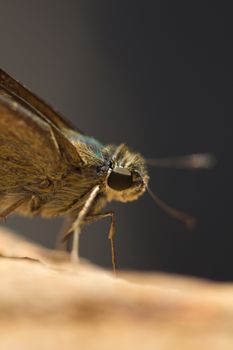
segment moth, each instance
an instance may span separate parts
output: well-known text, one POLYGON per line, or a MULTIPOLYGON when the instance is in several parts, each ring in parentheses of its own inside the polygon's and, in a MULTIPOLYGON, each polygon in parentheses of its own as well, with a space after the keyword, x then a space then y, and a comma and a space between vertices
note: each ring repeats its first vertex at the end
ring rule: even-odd
MULTIPOLYGON (((111 219, 109 237, 111 244, 113 269, 116 267, 114 245, 115 226, 116 226, 114 211, 103 212, 103 209, 107 203, 114 200, 122 202, 137 200, 147 189, 155 200, 167 210, 181 219, 188 221, 190 217, 183 213, 179 213, 166 205, 148 189, 148 185, 149 178, 145 159, 138 153, 132 151, 124 144, 116 145, 105 145, 76 129, 50 106, 1 69, 0 71, 0 217, 4 218, 13 212, 28 216, 34 216, 51 217, 62 216, 68 219, 70 224, 62 239, 64 239, 73 233, 73 244, 71 254, 72 259, 77 260, 79 235, 83 226, 108 217, 111 219)), ((191 165, 200 163, 205 166, 208 161, 196 157, 195 162, 185 158, 182 162, 191 165)))

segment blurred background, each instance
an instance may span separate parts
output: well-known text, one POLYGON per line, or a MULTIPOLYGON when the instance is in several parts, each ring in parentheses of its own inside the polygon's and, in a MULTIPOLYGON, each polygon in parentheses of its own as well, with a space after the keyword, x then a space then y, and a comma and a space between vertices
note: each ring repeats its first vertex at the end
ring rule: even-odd
MULTIPOLYGON (((232 255, 233 237, 233 194, 232 177, 233 173, 232 150, 233 143, 232 130, 232 77, 233 73, 232 14, 230 3, 173 1, 146 1, 72 0, 66 1, 34 0, 10 1, 0 1, 0 66, 52 105, 75 124, 80 129, 107 144, 125 142, 147 158, 183 155, 199 152, 212 152, 218 160, 217 168, 210 171, 197 171, 149 169, 151 189, 170 205, 194 215, 198 220, 198 228, 188 232, 183 225, 169 217, 157 207, 147 194, 134 203, 113 203, 108 207, 115 210, 117 222, 116 244, 119 268, 126 269, 153 270, 206 277, 219 280, 233 280, 233 259, 232 255)), ((100 265, 111 267, 110 249, 107 235, 109 224, 108 220, 85 228, 81 237, 81 255, 100 265)), ((54 247, 56 237, 62 223, 61 219, 52 220, 30 219, 13 216, 5 224, 31 239, 49 247, 54 247)))

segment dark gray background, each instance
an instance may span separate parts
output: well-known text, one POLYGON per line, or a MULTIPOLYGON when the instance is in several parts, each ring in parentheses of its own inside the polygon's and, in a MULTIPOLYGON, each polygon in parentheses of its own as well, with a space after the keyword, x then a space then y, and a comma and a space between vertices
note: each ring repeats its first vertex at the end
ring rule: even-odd
MULTIPOLYGON (((233 228, 232 199, 232 67, 233 63, 232 34, 232 9, 222 2, 200 1, 99 1, 53 1, 0 1, 0 66, 53 105, 82 130, 105 143, 117 143, 124 142, 147 157, 182 155, 197 152, 213 152, 219 161, 215 170, 194 172, 187 171, 150 169, 150 187, 170 204, 196 216, 199 221, 198 229, 188 233, 182 224, 171 219, 156 206, 146 193, 139 201, 126 204, 112 203, 117 219, 117 250, 119 267, 124 268, 166 271, 226 280, 233 280, 232 259, 233 228)), ((111 266, 109 243, 107 239, 108 221, 86 228, 81 238, 81 254, 103 266, 111 266)), ((54 243, 62 220, 23 219, 13 216, 7 220, 7 225, 30 238, 51 247, 54 243)))

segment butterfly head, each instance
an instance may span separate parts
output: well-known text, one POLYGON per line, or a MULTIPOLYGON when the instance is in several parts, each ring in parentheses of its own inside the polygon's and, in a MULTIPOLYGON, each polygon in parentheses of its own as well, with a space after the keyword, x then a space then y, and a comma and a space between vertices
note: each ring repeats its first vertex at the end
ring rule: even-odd
POLYGON ((140 154, 131 152, 126 145, 123 144, 117 147, 112 147, 110 152, 111 156, 110 158, 108 171, 106 179, 106 192, 108 200, 115 200, 123 202, 132 201, 137 199, 145 192, 149 177, 148 177, 144 159, 140 154))

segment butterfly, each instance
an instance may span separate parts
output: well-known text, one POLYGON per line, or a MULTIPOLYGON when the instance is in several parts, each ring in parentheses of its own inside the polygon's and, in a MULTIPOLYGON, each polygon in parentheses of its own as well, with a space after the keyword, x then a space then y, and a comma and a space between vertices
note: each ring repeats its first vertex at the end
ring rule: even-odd
MULTIPOLYGON (((84 225, 109 217, 111 221, 108 236, 111 242, 112 262, 115 271, 116 265, 114 242, 114 238, 116 227, 115 215, 113 211, 102 211, 107 203, 114 200, 124 202, 136 200, 147 190, 156 201, 166 210, 183 220, 187 221, 191 219, 187 214, 178 212, 174 209, 169 207, 151 192, 148 186, 149 179, 146 161, 142 155, 132 151, 126 144, 114 145, 104 145, 96 139, 81 132, 49 105, 30 91, 4 71, 0 69, 0 217, 4 218, 13 212, 27 216, 57 217, 61 216, 67 219, 69 225, 63 236, 63 241, 73 233, 73 244, 71 254, 72 259, 78 261, 78 243, 81 230, 84 225)), ((194 155, 195 159, 185 158, 181 163, 186 163, 192 167, 195 163, 205 167, 209 163, 206 155, 194 155)), ((147 162, 159 165, 155 159, 147 162)))

